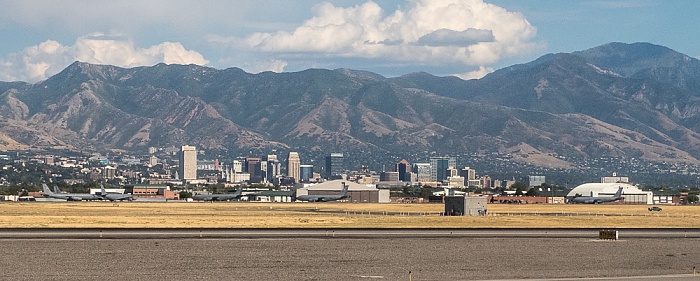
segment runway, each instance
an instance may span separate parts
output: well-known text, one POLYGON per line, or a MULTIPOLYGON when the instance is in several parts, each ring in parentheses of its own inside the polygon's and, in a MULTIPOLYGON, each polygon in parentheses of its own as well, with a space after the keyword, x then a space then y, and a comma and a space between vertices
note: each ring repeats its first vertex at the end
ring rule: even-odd
POLYGON ((313 280, 410 280, 414 280, 696 280, 700 277, 692 277, 692 266, 700 267, 700 253, 695 245, 700 243, 698 230, 620 229, 620 240, 597 240, 597 230, 589 229, 416 229, 163 229, 32 229, 16 230, 1 229, 0 234, 0 259, 4 264, 0 280, 313 280))
MULTIPOLYGON (((288 238, 294 237, 307 238, 381 238, 385 237, 404 238, 441 238, 458 237, 483 238, 597 238, 600 229, 455 229, 451 228, 443 229, 359 229, 337 228, 303 229, 296 228, 252 229, 222 228, 77 228, 12 229, 0 229, 0 238, 11 239, 59 239, 89 239, 93 238, 108 239, 154 239, 177 238, 288 238)), ((691 229, 618 229, 619 239, 638 238, 700 238, 700 227, 691 229)))

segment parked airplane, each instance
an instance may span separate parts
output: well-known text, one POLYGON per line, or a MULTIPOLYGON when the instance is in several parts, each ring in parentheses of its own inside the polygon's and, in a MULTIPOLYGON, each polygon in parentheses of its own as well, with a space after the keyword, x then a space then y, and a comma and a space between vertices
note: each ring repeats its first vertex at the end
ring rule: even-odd
POLYGON ((225 201, 233 199, 237 199, 241 197, 242 195, 242 187, 238 186, 240 187, 233 193, 225 194, 198 194, 194 196, 193 195, 193 200, 202 201, 225 201))
POLYGON ((613 197, 607 197, 585 196, 578 196, 574 197, 570 200, 570 204, 571 203, 596 204, 608 202, 612 202, 621 200, 622 198, 621 193, 622 195, 623 187, 620 187, 613 197))
POLYGON ((102 200, 101 196, 93 194, 73 193, 61 193, 57 186, 54 189, 59 192, 54 193, 54 192, 50 190, 46 184, 41 184, 43 185, 44 197, 50 198, 63 199, 70 201, 80 201, 84 200, 88 201, 97 200, 102 200))
POLYGON ((103 185, 101 185, 101 192, 100 196, 105 199, 112 201, 116 201, 117 200, 122 201, 126 200, 131 201, 135 200, 135 199, 132 194, 123 194, 107 193, 105 190, 103 185))
POLYGON ((296 196, 296 189, 294 192, 292 199, 293 201, 297 200, 301 201, 316 202, 322 202, 335 201, 351 197, 347 194, 348 190, 348 186, 343 182, 343 187, 339 195, 306 195, 296 196))

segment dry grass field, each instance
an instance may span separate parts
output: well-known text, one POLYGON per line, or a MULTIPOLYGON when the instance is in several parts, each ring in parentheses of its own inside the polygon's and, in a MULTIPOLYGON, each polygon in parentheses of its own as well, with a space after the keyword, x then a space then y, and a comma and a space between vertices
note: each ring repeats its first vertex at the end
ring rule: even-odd
POLYGON ((438 215, 443 209, 443 204, 358 204, 336 203, 254 203, 232 202, 202 203, 157 203, 135 202, 112 203, 108 202, 6 202, 0 204, 0 225, 9 228, 113 228, 278 228, 282 227, 299 228, 362 228, 518 228, 540 227, 545 228, 688 228, 700 226, 700 207, 688 206, 664 206, 661 212, 649 212, 646 205, 510 205, 488 204, 489 215, 485 217, 443 217, 438 215))

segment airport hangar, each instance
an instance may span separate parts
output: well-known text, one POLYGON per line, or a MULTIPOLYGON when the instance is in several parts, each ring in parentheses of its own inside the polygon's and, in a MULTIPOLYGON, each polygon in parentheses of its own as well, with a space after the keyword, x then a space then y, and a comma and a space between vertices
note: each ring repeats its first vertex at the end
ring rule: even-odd
POLYGON ((333 181, 328 181, 318 184, 312 185, 297 189, 297 196, 306 195, 337 195, 341 192, 343 185, 347 185, 349 198, 338 200, 339 202, 362 203, 390 203, 390 191, 387 189, 377 189, 376 187, 372 187, 344 180, 331 180, 333 181))
POLYGON ((635 186, 625 183, 585 183, 574 188, 567 194, 566 199, 569 200, 578 194, 581 196, 604 197, 613 197, 621 186, 623 189, 622 194, 623 200, 615 204, 653 204, 653 192, 649 191, 643 191, 635 186))

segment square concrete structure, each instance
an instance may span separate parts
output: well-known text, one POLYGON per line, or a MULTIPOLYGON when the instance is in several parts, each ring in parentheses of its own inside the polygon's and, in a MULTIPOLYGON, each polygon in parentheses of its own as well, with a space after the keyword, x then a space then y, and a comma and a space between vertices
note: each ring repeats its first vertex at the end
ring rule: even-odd
POLYGON ((487 213, 487 197, 476 197, 454 196, 444 196, 445 208, 445 215, 452 216, 485 216, 487 213))

